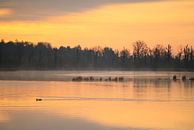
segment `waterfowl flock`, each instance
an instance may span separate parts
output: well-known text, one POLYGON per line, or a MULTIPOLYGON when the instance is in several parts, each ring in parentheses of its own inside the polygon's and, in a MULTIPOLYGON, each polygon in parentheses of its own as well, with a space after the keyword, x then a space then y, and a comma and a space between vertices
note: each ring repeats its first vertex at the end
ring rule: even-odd
POLYGON ((113 81, 116 82, 123 82, 124 81, 124 77, 110 77, 106 78, 98 77, 100 78, 95 78, 91 76, 89 77, 85 77, 79 76, 77 77, 73 77, 72 80, 73 81, 79 82, 84 81, 105 81, 109 82, 107 81, 111 82, 113 81))
MULTIPOLYGON (((189 77, 191 78, 185 76, 185 75, 182 76, 178 79, 184 81, 191 80, 189 81, 194 81, 194 78, 193 77, 189 77)), ((177 76, 175 75, 174 74, 172 78, 174 81, 178 80, 177 76)))
MULTIPOLYGON (((91 76, 87 77, 77 76, 78 77, 73 77, 72 80, 74 82, 90 82, 95 81, 102 82, 100 81, 113 82, 120 82, 129 81, 125 78, 123 77, 106 77, 102 78, 104 77, 99 77, 95 78, 91 76)), ((190 81, 194 81, 194 78, 192 77, 186 77, 185 75, 178 77, 175 75, 173 75, 171 79, 170 77, 169 80, 178 81, 176 80, 188 81, 186 80, 190 81)))

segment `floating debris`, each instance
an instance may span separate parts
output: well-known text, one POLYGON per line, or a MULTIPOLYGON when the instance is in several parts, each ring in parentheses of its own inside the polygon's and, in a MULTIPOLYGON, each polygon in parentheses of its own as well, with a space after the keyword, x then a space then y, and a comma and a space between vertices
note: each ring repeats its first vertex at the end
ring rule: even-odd
POLYGON ((177 80, 177 76, 175 74, 173 77, 174 82, 175 81, 177 80))
POLYGON ((194 78, 192 77, 190 78, 189 79, 189 80, 194 81, 194 78))
POLYGON ((118 81, 118 77, 116 77, 113 79, 111 80, 117 82, 118 81))
POLYGON ((76 77, 75 77, 71 80, 74 81, 82 81, 84 79, 80 76, 76 77))
POLYGON ((92 77, 89 78, 90 81, 94 81, 94 78, 92 77))
POLYGON ((38 98, 36 98, 36 101, 42 101, 44 99, 38 98))
POLYGON ((182 81, 186 81, 186 76, 182 76, 182 81))
POLYGON ((123 83, 124 79, 123 77, 119 77, 119 79, 120 83, 122 81, 123 83))

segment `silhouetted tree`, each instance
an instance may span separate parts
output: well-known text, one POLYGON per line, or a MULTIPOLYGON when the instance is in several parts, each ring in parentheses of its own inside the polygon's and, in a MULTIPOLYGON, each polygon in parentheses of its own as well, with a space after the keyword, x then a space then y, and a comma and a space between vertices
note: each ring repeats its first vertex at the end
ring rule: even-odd
POLYGON ((124 48, 120 53, 121 67, 127 68, 128 66, 129 68, 130 60, 130 52, 126 49, 124 48))
POLYGON ((146 63, 146 61, 148 54, 148 48, 146 43, 142 41, 138 41, 134 43, 133 46, 133 53, 134 63, 136 66, 137 67, 145 67, 146 63))
POLYGON ((172 54, 172 48, 170 44, 165 47, 161 46, 163 45, 158 45, 153 48, 149 48, 146 43, 142 41, 138 41, 133 44, 133 52, 131 55, 129 50, 125 48, 121 51, 115 50, 115 52, 112 48, 106 47, 105 48, 97 47, 90 49, 86 48, 82 49, 80 45, 72 48, 68 46, 66 47, 62 46, 58 48, 52 48, 50 44, 45 42, 40 42, 36 45, 30 42, 18 41, 19 40, 6 42, 2 39, 0 42, 0 69, 113 69, 166 69, 170 68, 190 70, 194 70, 194 52, 193 48, 187 45, 175 54, 172 54))

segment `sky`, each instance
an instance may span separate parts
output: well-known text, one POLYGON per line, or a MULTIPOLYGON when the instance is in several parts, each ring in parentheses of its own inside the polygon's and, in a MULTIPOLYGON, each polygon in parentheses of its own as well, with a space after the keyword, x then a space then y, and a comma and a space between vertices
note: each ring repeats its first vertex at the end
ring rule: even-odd
POLYGON ((148 46, 153 47, 159 44, 165 45, 170 44, 175 48, 180 48, 187 44, 194 46, 194 0, 0 0, 0 39, 4 39, 5 41, 14 40, 19 40, 30 41, 35 43, 39 41, 44 42, 50 42, 53 47, 66 46, 74 46, 79 45, 90 48, 98 46, 104 47, 107 46, 116 49, 128 48, 131 49, 133 43, 140 40, 146 42, 148 46))

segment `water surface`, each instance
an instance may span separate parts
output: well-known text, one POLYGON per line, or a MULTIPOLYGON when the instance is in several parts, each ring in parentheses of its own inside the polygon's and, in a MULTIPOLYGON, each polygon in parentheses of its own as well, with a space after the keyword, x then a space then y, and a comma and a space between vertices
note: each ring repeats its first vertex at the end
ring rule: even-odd
POLYGON ((80 71, 76 73, 75 71, 34 71, 18 71, 14 72, 0 72, 0 130, 72 130, 83 130, 194 130, 194 82, 188 80, 184 82, 180 80, 174 81, 165 79, 170 79, 172 75, 176 74, 180 78, 182 75, 193 76, 193 72, 124 72, 120 71, 108 72, 94 72, 80 71), (74 76, 81 76, 97 76, 108 77, 123 76, 126 78, 134 79, 124 82, 72 82, 71 79, 74 76), (43 100, 37 102, 35 98, 40 98, 43 100), (35 77, 41 77, 38 81, 35 77))

